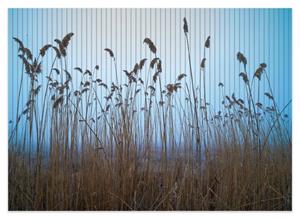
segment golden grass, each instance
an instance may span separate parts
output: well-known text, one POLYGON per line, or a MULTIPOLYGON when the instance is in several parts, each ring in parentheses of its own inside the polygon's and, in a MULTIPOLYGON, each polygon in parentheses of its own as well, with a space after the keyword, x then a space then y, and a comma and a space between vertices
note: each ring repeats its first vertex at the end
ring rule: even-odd
MULTIPOLYGON (((115 67, 116 83, 107 84, 94 73, 100 69, 98 65, 93 69, 84 71, 79 67, 69 71, 66 64, 67 48, 74 34, 67 34, 62 40, 56 39, 54 45, 48 44, 42 47, 36 59, 18 38, 13 38, 19 44, 19 56, 23 64, 23 71, 29 76, 30 86, 28 91, 20 85, 18 89, 18 99, 17 114, 10 130, 9 145, 9 210, 291 210, 292 193, 291 182, 291 140, 290 133, 285 126, 287 119, 282 115, 291 101, 282 109, 278 109, 268 76, 265 63, 261 63, 252 78, 247 71, 247 58, 241 53, 237 52, 237 60, 243 65, 244 71, 240 74, 246 93, 245 100, 234 95, 226 96, 223 92, 222 111, 215 113, 210 110, 206 99, 205 68, 206 56, 211 44, 209 35, 203 46, 204 52, 201 64, 201 83, 204 93, 197 94, 193 78, 194 73, 190 61, 189 40, 189 28, 184 18, 184 31, 189 61, 189 73, 179 73, 175 81, 163 85, 160 75, 164 73, 162 69, 162 61, 157 54, 158 49, 149 37, 143 40, 155 57, 147 64, 147 58, 140 59, 131 71, 117 72, 115 53, 109 48, 105 49, 115 67), (270 88, 264 93, 270 100, 271 106, 265 106, 259 102, 259 96, 255 99, 252 85, 263 80, 265 76, 270 88), (52 48, 55 55, 50 72, 43 71, 42 60, 52 48), (20 92, 28 92, 28 102, 21 107, 20 92), (38 82, 40 77, 46 77, 48 81, 46 87, 40 91, 41 86, 38 82), (119 74, 125 74, 127 78, 126 85, 118 84, 119 74), (74 74, 80 74, 80 86, 76 86, 72 78, 74 74), (186 97, 184 102, 176 95, 183 91, 186 97), (141 71, 148 66, 147 75, 142 75, 141 71), (105 97, 99 96, 99 90, 106 93, 105 97), (38 95, 44 95, 40 104, 38 95)), ((224 85, 221 81, 218 88, 223 89, 224 85)))

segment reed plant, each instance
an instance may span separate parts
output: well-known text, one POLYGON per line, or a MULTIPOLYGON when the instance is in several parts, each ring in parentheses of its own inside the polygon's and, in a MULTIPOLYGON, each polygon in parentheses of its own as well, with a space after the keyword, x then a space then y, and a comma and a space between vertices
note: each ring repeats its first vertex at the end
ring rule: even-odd
POLYGON ((189 28, 186 18, 183 18, 183 32, 186 44, 189 72, 178 74, 175 80, 164 84, 161 75, 166 73, 162 67, 163 61, 158 55, 159 49, 151 39, 147 38, 143 41, 154 57, 143 57, 129 70, 118 71, 116 60, 118 56, 109 48, 105 49, 114 66, 116 82, 108 82, 98 77, 99 65, 89 69, 76 68, 68 69, 67 61, 69 44, 76 35, 69 33, 64 37, 42 47, 35 57, 19 38, 14 38, 19 47, 18 56, 23 64, 20 86, 18 90, 17 108, 9 138, 9 190, 9 210, 292 210, 291 134, 285 125, 289 119, 284 113, 291 101, 287 102, 285 108, 279 109, 271 85, 267 70, 267 64, 261 63, 252 76, 247 71, 247 60, 244 54, 237 52, 237 61, 244 66, 243 73, 237 73, 232 77, 241 77, 241 83, 246 91, 246 98, 224 93, 223 82, 219 83, 222 106, 218 113, 210 109, 207 97, 207 77, 210 73, 205 64, 207 60, 206 52, 211 46, 210 35, 203 44, 203 57, 199 64, 202 72, 197 72, 192 68, 190 43, 189 28), (253 93, 253 83, 259 84, 265 78, 268 83, 268 91, 253 93), (196 93, 195 76, 200 73, 201 81, 199 85, 202 92, 196 93), (271 100, 272 105, 263 105, 260 101, 261 93, 271 100), (53 57, 52 65, 44 67, 43 59, 48 56, 53 57), (27 92, 28 99, 23 107, 20 96, 22 92, 27 92), (25 77, 29 77, 30 85, 28 89, 23 83, 25 77), (40 82, 43 77, 47 78, 47 84, 40 82), (122 84, 122 77, 126 77, 126 82, 122 84))

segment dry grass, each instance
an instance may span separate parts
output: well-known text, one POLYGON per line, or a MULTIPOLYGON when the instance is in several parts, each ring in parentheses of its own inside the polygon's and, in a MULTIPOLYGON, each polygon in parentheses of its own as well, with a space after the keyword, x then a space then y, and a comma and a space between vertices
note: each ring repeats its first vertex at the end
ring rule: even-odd
MULTIPOLYGON (((245 70, 240 74, 246 93, 245 101, 233 94, 227 97, 223 92, 222 111, 215 113, 210 110, 206 98, 205 75, 209 72, 205 70, 206 54, 210 50, 210 36, 203 45, 204 52, 201 64, 201 83, 204 93, 197 94, 193 78, 194 73, 190 63, 189 73, 178 74, 176 81, 163 85, 160 75, 164 73, 162 69, 162 61, 157 55, 158 48, 148 37, 144 41, 154 57, 149 63, 144 57, 131 70, 117 71, 115 54, 110 48, 105 49, 115 67, 116 83, 108 84, 95 76, 100 66, 90 70, 83 70, 79 67, 69 71, 66 64, 67 48, 74 34, 70 33, 61 40, 56 39, 54 45, 47 44, 41 48, 39 55, 35 58, 19 39, 14 38, 19 46, 19 56, 23 64, 22 78, 28 76, 30 83, 29 91, 25 90, 22 83, 18 89, 18 99, 17 114, 10 131, 9 144, 9 210, 291 210, 291 137, 285 126, 287 119, 283 115, 285 108, 278 109, 267 73, 267 65, 262 62, 253 76, 247 73, 247 58, 238 51, 237 58, 245 70), (264 93, 270 100, 271 106, 265 106, 254 97, 253 84, 268 79, 269 89, 264 93), (42 60, 52 50, 55 55, 50 72, 43 71, 42 60), (21 106, 20 92, 28 92, 28 100, 25 106, 21 106), (48 82, 40 92, 39 77, 47 77, 48 82), (120 74, 126 74, 127 80, 126 84, 119 84, 120 74), (71 77, 80 74, 80 84, 76 85, 71 77), (186 97, 184 101, 176 94, 182 91, 186 97), (147 76, 140 72, 147 67, 147 76), (107 94, 102 98, 99 92, 107 94)), ((183 28, 187 47, 188 57, 190 61, 188 26, 185 18, 183 28)), ((220 82, 219 86, 222 91, 224 84, 220 82)))

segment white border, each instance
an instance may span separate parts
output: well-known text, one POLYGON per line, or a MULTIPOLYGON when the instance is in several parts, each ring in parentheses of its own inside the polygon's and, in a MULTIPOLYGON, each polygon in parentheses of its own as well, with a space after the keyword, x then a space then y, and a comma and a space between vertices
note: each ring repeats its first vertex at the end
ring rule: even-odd
POLYGON ((93 0, 1 0, 0 11, 0 25, 1 29, 0 46, 1 56, 0 67, 1 71, 0 88, 0 102, 1 106, 0 115, 0 163, 1 172, 0 185, 0 218, 37 218, 62 217, 69 216, 75 219, 85 216, 91 218, 123 217, 128 218, 147 218, 171 216, 175 218, 187 217, 192 218, 214 218, 219 217, 225 219, 262 217, 283 218, 300 218, 299 209, 299 184, 299 154, 300 140, 298 132, 300 132, 300 99, 299 95, 300 91, 299 69, 300 55, 299 53, 300 47, 299 43, 300 39, 299 29, 300 25, 300 1, 296 0, 234 0, 196 0, 123 0, 111 0, 107 1, 93 0), (8 30, 8 8, 71 8, 143 8, 147 7, 156 8, 217 8, 293 8, 293 78, 293 116, 292 114, 293 123, 293 188, 292 194, 293 212, 287 212, 215 212, 217 213, 209 212, 167 212, 150 212, 87 212, 83 213, 69 212, 36 212, 32 213, 24 212, 8 212, 8 196, 7 187, 8 189, 7 166, 8 162, 7 157, 8 153, 7 146, 7 117, 8 113, 7 98, 7 76, 8 70, 7 66, 8 60, 7 56, 8 52, 7 38, 8 30), (89 215, 81 215, 85 213, 89 215))
POLYGON ((289 8, 294 7, 298 4, 298 0, 287 0, 283 1, 269 0, 228 0, 224 1, 220 0, 167 0, 125 0, 127 1, 119 0, 111 0, 107 1, 99 0, 53 0, 46 1, 36 0, 2 0, 1 3, 2 7, 35 8, 43 7, 46 8, 52 7, 57 8, 68 8, 72 7, 83 8, 143 8, 147 7, 154 8, 187 8, 192 7, 207 8, 246 8, 250 7, 259 8, 289 8))

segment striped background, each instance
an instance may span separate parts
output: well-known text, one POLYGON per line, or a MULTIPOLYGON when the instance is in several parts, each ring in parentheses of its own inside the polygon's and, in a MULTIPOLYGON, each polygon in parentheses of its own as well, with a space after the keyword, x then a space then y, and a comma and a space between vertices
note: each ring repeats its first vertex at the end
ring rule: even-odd
MULTIPOLYGON (((248 66, 247 71, 252 75, 260 63, 265 62, 279 108, 283 107, 291 98, 292 62, 291 64, 292 9, 9 9, 9 29, 8 33, 9 67, 9 120, 14 120, 16 112, 17 87, 19 87, 21 71, 21 63, 17 56, 17 44, 13 42, 12 37, 18 37, 36 55, 44 44, 52 43, 55 38, 60 39, 69 32, 75 33, 68 48, 67 64, 70 70, 78 65, 84 69, 92 69, 98 63, 100 67, 99 77, 109 82, 114 80, 114 71, 112 62, 103 48, 111 48, 115 53, 117 66, 123 84, 126 78, 122 70, 127 69, 131 70, 136 62, 143 58, 147 58, 149 62, 153 56, 143 41, 145 37, 151 38, 158 48, 158 56, 161 57, 163 70, 162 77, 164 84, 173 82, 178 74, 183 73, 188 74, 187 54, 183 29, 183 17, 187 18, 191 43, 192 65, 195 76, 195 85, 199 86, 200 70, 200 62, 203 57, 203 48, 206 37, 211 35, 211 47, 207 53, 207 63, 206 77, 208 101, 211 105, 211 110, 218 111, 220 106, 220 91, 217 85, 221 81, 225 86, 225 93, 230 95, 234 92, 237 97, 243 97, 244 91, 241 78, 238 76, 242 67, 235 58, 238 51, 244 53, 248 60, 248 66)), ((49 71, 54 55, 50 52, 43 63, 43 69, 49 71)), ((262 80, 263 87, 261 91, 268 92, 267 80, 262 80)), ((23 106, 25 103, 28 95, 26 91, 22 95, 23 106)), ((268 105, 269 101, 264 97, 260 101, 268 105)), ((45 76, 39 76, 44 85, 46 81, 45 76)), ((79 80, 74 74, 73 79, 79 84, 79 80)), ((184 91, 180 94, 184 99, 184 91)), ((145 69, 143 74, 148 74, 145 69)), ((254 84, 254 90, 258 85, 254 84)), ((291 114, 291 106, 288 113, 291 114)))

